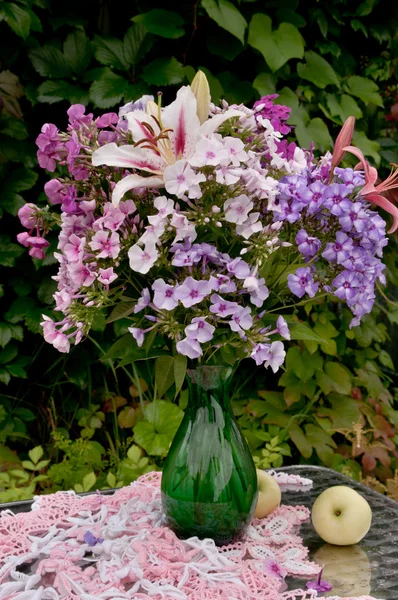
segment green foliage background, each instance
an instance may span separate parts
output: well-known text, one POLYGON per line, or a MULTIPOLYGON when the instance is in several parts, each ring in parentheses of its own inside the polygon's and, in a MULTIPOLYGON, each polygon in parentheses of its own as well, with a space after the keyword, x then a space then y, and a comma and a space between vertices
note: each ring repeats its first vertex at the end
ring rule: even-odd
MULTIPOLYGON (((133 359, 123 317, 105 329, 106 314, 99 314, 92 338, 64 357, 43 342, 39 324, 42 313, 51 314, 54 266, 51 251, 43 262, 31 260, 14 239, 20 228, 16 213, 25 201, 47 203, 42 190, 46 177, 37 167, 34 142, 44 121, 66 126, 66 110, 71 103, 82 103, 97 111, 104 111, 148 93, 164 92, 166 102, 172 99, 178 86, 189 83, 198 67, 208 75, 214 103, 223 97, 230 103, 251 103, 264 94, 279 93, 278 101, 293 108, 290 121, 300 144, 307 148, 313 140, 319 151, 329 150, 340 126, 350 114, 358 118, 354 143, 384 172, 392 161, 398 163, 397 115, 398 5, 387 0, 200 0, 196 2, 93 0, 89 1, 9 0, 0 2, 0 208, 1 219, 0 260, 2 271, 0 337, 0 465, 0 501, 28 497, 34 492, 73 487, 78 491, 127 483, 148 470, 160 468, 187 401, 182 365, 165 356, 158 357, 155 370, 151 362, 133 359)), ((375 311, 354 332, 348 329, 348 315, 340 305, 306 305, 306 310, 293 316, 297 323, 306 322, 313 334, 290 344, 285 372, 279 380, 241 365, 232 404, 259 465, 266 467, 301 461, 325 464, 355 476, 376 476, 388 486, 395 472, 398 417, 394 402, 396 356, 388 354, 392 328, 398 321, 398 308, 382 292, 375 311)), ((388 260, 390 293, 394 295, 398 281, 396 245, 393 240, 388 260)))

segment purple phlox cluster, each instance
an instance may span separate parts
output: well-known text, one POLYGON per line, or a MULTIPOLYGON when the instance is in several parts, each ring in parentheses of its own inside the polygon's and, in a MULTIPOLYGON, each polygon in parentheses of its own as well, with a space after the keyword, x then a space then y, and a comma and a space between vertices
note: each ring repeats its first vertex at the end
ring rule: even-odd
POLYGON ((279 94, 271 94, 273 95, 264 96, 259 100, 254 103, 254 108, 257 121, 259 117, 261 117, 270 121, 275 130, 279 131, 281 134, 286 135, 291 131, 291 127, 286 124, 286 122, 290 116, 291 110, 289 107, 274 103, 274 100, 278 98, 279 94))

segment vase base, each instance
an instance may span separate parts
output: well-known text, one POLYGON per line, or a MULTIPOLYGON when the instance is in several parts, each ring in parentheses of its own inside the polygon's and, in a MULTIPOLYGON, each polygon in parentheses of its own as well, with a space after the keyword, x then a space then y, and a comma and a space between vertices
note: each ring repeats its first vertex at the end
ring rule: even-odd
POLYGON ((224 546, 239 541, 242 537, 250 521, 250 515, 246 513, 243 514, 237 511, 235 507, 228 503, 221 504, 193 502, 174 499, 162 492, 162 501, 163 509, 167 517, 167 524, 179 538, 184 539, 196 536, 200 539, 212 538, 217 546, 224 546))

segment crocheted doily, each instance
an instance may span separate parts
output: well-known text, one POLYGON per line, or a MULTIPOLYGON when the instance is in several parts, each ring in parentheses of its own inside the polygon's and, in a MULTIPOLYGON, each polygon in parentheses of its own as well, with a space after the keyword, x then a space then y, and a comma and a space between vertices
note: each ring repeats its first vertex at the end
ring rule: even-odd
MULTIPOLYGON (((318 575, 319 566, 306 559, 308 552, 298 534, 299 526, 310 517, 308 509, 301 506, 281 506, 265 519, 254 519, 241 542, 218 548, 211 539, 200 540, 196 537, 181 541, 166 525, 160 498, 160 473, 150 473, 111 495, 91 494, 81 498, 72 492, 63 492, 35 498, 31 512, 15 514, 4 510, 0 517, 0 600, 202 600, 314 600, 318 596, 314 590, 287 591, 284 579, 287 575, 308 579, 318 575)), ((274 474, 283 489, 308 489, 312 481, 284 474, 274 474)), ((368 596, 356 600, 372 600, 368 596)))

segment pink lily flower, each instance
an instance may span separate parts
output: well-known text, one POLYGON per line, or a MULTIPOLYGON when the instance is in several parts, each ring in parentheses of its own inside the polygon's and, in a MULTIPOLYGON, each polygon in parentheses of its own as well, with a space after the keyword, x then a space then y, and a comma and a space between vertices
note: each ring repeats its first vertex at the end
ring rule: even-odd
POLYGON ((245 116, 243 112, 234 109, 230 109, 223 113, 214 116, 201 124, 197 112, 197 99, 189 86, 185 86, 178 91, 176 100, 158 113, 158 119, 150 109, 149 114, 141 110, 131 111, 125 115, 134 144, 118 146, 114 143, 106 144, 95 150, 92 156, 92 164, 96 166, 103 165, 135 169, 149 173, 150 177, 144 177, 138 174, 130 174, 117 183, 113 191, 112 201, 116 207, 125 193, 130 190, 141 187, 152 188, 159 188, 164 187, 163 175, 166 168, 182 159, 186 160, 192 157, 195 151, 196 142, 201 138, 213 134, 223 122, 230 118, 245 116))
POLYGON ((338 166, 342 159, 345 152, 345 147, 349 146, 351 142, 354 130, 355 124, 355 117, 351 116, 346 119, 346 120, 341 129, 334 145, 334 146, 331 164, 331 178, 333 175, 334 167, 338 166))
POLYGON ((355 170, 360 168, 364 171, 365 177, 365 185, 361 191, 361 196, 367 200, 381 207, 393 217, 393 224, 387 233, 394 233, 398 228, 398 208, 382 195, 385 192, 398 188, 398 169, 392 171, 385 181, 375 185, 378 178, 378 174, 376 168, 372 167, 366 159, 360 149, 353 146, 347 146, 343 148, 343 152, 349 152, 358 158, 360 162, 356 165, 355 170))

